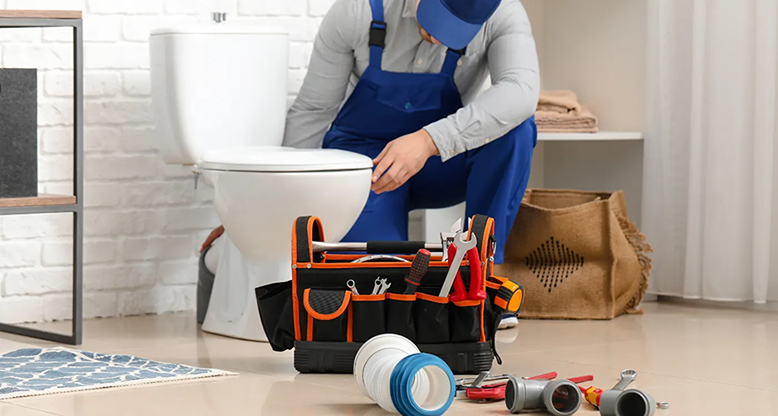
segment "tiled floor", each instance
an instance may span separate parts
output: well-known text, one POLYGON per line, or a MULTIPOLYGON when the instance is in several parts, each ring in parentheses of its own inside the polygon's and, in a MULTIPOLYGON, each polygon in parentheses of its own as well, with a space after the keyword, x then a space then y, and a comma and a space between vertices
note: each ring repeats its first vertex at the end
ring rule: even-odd
MULTIPOLYGON (((656 416, 778 415, 778 314, 680 305, 669 303, 649 303, 644 306, 646 315, 622 317, 608 322, 522 321, 517 329, 498 332, 498 349, 504 360, 503 366, 495 366, 493 372, 529 376, 556 370, 563 377, 593 374, 597 387, 610 388, 617 382, 621 369, 634 368, 640 373, 632 387, 643 389, 659 401, 671 402, 670 410, 657 410, 656 416)), ((0 416, 80 415, 380 415, 386 413, 358 391, 352 377, 344 375, 301 375, 293 369, 291 352, 274 353, 267 345, 230 339, 200 332, 192 314, 89 321, 85 325, 85 341, 81 349, 106 353, 127 353, 158 360, 236 371, 238 376, 203 380, 10 400, 0 403, 0 416)), ((496 415, 507 414, 503 403, 476 403, 457 400, 447 414, 496 415)), ((54 345, 0 334, 0 353, 32 344, 41 346, 54 345)), ((578 414, 598 414, 592 407, 584 404, 578 414)))

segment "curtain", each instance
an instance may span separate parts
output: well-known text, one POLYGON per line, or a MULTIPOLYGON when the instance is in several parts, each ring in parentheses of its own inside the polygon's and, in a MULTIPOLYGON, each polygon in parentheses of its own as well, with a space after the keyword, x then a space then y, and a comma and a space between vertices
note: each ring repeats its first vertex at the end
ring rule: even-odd
POLYGON ((776 87, 778 47, 778 1, 772 0, 650 0, 649 4, 648 117, 645 145, 643 228, 655 249, 650 293, 694 299, 765 302, 778 300, 778 181, 776 177, 776 87))

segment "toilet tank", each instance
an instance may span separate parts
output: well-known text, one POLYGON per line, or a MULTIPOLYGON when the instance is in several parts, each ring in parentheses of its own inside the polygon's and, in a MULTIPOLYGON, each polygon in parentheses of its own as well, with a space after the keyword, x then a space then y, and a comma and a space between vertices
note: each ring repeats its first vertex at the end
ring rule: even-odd
POLYGON ((288 59, 288 35, 285 31, 242 22, 238 23, 209 23, 154 29, 150 36, 150 57, 153 110, 159 147, 166 164, 188 165, 199 163, 203 154, 209 150, 250 146, 280 146, 284 135, 287 93, 288 59))

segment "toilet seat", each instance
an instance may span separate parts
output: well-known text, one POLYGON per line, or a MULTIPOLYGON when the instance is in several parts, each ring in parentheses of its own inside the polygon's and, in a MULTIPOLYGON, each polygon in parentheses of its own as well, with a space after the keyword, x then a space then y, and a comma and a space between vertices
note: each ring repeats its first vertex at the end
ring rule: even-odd
POLYGON ((301 149, 273 146, 256 146, 214 150, 206 152, 203 156, 199 167, 205 170, 256 172, 304 172, 356 170, 371 169, 373 165, 371 159, 361 154, 337 149, 301 149))

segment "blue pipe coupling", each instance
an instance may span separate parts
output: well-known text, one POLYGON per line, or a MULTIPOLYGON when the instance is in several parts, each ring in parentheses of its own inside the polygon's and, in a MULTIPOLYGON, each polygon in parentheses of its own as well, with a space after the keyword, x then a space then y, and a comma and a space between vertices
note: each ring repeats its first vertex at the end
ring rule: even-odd
POLYGON ((404 416, 439 416, 444 414, 453 402, 456 390, 454 376, 448 365, 440 357, 420 352, 415 344, 406 338, 395 334, 381 334, 365 342, 357 353, 354 362, 354 375, 358 386, 362 392, 387 412, 400 414, 404 416))

